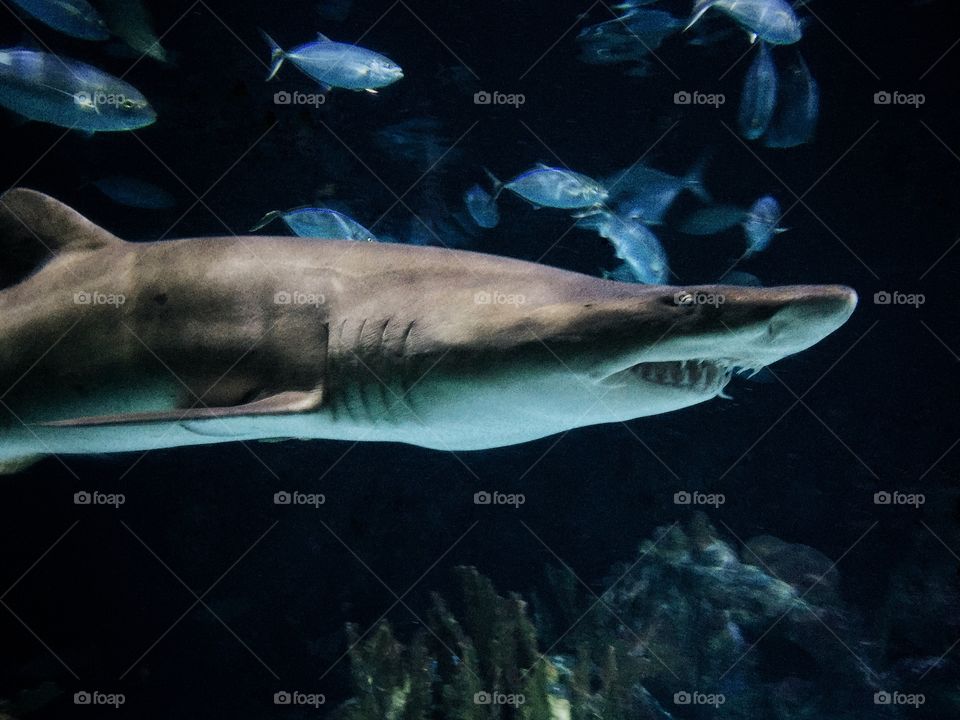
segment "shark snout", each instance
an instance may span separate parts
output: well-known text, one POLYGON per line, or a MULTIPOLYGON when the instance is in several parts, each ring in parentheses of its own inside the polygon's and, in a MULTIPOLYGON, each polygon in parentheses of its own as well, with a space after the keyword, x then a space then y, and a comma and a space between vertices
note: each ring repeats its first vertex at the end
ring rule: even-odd
POLYGON ((757 365, 768 364, 786 356, 805 350, 831 334, 847 321, 856 307, 858 299, 856 291, 844 286, 793 286, 789 287, 730 291, 724 311, 717 317, 729 332, 729 357, 757 365))
POLYGON ((826 286, 820 287, 792 289, 794 296, 788 297, 782 308, 776 311, 769 321, 768 332, 772 349, 784 351, 789 354, 803 350, 818 342, 836 330, 846 322, 852 314, 857 304, 857 293, 851 289, 841 286, 826 286))
POLYGON ((698 286, 683 288, 659 288, 645 298, 646 316, 657 315, 660 320, 656 337, 646 332, 637 339, 641 341, 613 366, 617 369, 645 362, 684 361, 714 361, 726 367, 761 367, 808 348, 843 326, 857 305, 857 293, 846 286, 792 286, 769 288, 722 286, 698 286))

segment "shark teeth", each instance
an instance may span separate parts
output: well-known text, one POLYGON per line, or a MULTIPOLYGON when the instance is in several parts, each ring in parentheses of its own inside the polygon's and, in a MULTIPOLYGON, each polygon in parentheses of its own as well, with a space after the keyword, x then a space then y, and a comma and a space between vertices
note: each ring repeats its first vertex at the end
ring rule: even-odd
POLYGON ((755 363, 726 359, 718 360, 690 360, 640 363, 632 368, 633 374, 643 381, 659 385, 702 393, 714 392, 720 394, 735 374, 753 377, 765 367, 762 363, 755 363))
POLYGON ((632 368, 633 373, 643 381, 663 386, 703 393, 718 392, 730 381, 734 367, 722 361, 704 360, 673 361, 640 363, 632 368))

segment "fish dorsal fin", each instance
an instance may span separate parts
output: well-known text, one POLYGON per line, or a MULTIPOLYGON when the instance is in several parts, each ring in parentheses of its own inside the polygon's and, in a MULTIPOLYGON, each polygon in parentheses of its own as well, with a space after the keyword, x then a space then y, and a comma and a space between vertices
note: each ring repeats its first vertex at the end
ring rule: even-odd
POLYGON ((0 288, 18 282, 56 255, 68 252, 94 250, 123 241, 64 204, 42 193, 24 188, 15 188, 0 196, 0 288))
POLYGON ((692 10, 691 17, 684 29, 686 31, 690 29, 708 10, 719 2, 719 0, 696 0, 696 1, 692 10))
POLYGON ((317 40, 320 42, 332 42, 332 40, 323 34, 318 32, 317 35, 317 40))

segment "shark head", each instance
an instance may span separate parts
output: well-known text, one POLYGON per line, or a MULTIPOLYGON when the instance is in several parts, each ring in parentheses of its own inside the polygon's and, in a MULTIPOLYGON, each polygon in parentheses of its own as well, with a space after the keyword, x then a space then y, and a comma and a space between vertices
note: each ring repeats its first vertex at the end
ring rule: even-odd
MULTIPOLYGON (((514 432, 540 437, 572 427, 627 420, 677 410, 718 397, 737 370, 757 370, 812 346, 844 324, 857 305, 857 293, 844 286, 798 286, 774 288, 727 286, 670 287, 632 285, 589 279, 589 286, 571 289, 554 282, 549 293, 564 295, 539 301, 534 290, 517 309, 486 306, 487 317, 476 322, 488 346, 498 350, 483 363, 471 357, 470 372, 464 374, 465 360, 454 355, 454 374, 445 385, 472 388, 470 420, 474 429, 487 424, 487 438, 514 432)), ((424 391, 431 387, 432 378, 423 380, 424 391)), ((429 398, 439 402, 443 392, 429 398)))
POLYGON ((660 412, 650 402, 654 397, 677 407, 693 404, 719 395, 736 370, 756 370, 811 347, 845 323, 857 305, 856 292, 843 286, 800 286, 773 288, 706 286, 683 288, 658 286, 645 288, 631 301, 585 307, 583 316, 574 323, 593 336, 586 346, 569 353, 564 362, 602 387, 615 388, 607 399, 626 410, 638 399, 646 401, 648 409, 660 412), (624 304, 636 307, 625 311, 624 304))
POLYGON ((757 370, 812 346, 840 327, 851 315, 857 303, 856 293, 849 288, 837 286, 802 286, 778 288, 756 288, 708 286, 688 288, 651 288, 645 295, 640 313, 644 320, 632 347, 622 348, 616 340, 609 338, 616 350, 608 349, 606 359, 600 359, 587 371, 601 386, 614 388, 606 402, 627 412, 633 402, 642 398, 646 408, 657 413, 664 403, 675 408, 697 403, 720 395, 734 372, 741 370, 757 370))

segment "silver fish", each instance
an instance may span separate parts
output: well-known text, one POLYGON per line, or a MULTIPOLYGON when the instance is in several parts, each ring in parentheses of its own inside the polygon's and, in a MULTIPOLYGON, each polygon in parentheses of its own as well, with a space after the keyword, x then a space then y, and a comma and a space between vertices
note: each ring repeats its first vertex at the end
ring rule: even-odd
POLYGON ((778 227, 782 209, 776 199, 770 196, 764 196, 755 203, 748 212, 743 224, 747 239, 746 257, 766 249, 775 234, 786 232, 785 228, 778 227))
POLYGON ((303 207, 285 211, 272 211, 266 214, 250 231, 257 231, 276 219, 281 219, 297 236, 328 239, 367 241, 378 241, 377 236, 348 216, 332 209, 322 208, 303 207))
POLYGON ((698 209, 679 222, 675 226, 679 231, 689 235, 706 236, 718 234, 743 223, 748 215, 748 210, 732 205, 717 205, 698 209))
POLYGON ((748 210, 730 205, 719 205, 700 209, 691 214, 677 225, 677 229, 686 234, 704 236, 717 234, 739 225, 743 228, 747 240, 746 257, 763 250, 768 246, 773 236, 787 230, 777 227, 781 214, 781 208, 776 199, 770 196, 764 196, 757 200, 748 210))
POLYGON ((320 33, 316 41, 299 46, 290 51, 284 51, 269 35, 263 34, 271 49, 271 66, 268 81, 276 76, 284 61, 288 60, 309 76, 326 88, 340 88, 358 91, 365 90, 371 92, 391 84, 404 77, 401 67, 385 56, 370 50, 347 43, 334 42, 320 33))
POLYGON ((168 62, 168 55, 153 29, 150 15, 142 0, 100 0, 100 6, 103 10, 109 28, 133 50, 160 62, 168 62))
POLYGON ((790 4, 785 0, 696 0, 687 29, 694 25, 709 9, 714 8, 727 14, 745 29, 751 35, 751 40, 760 39, 773 44, 792 44, 798 42, 802 36, 800 23, 790 4))
POLYGON ((738 122, 740 131, 744 138, 751 140, 759 139, 767 130, 774 115, 777 99, 778 86, 777 71, 766 43, 761 42, 757 53, 746 74, 740 104, 738 122))
POLYGON ((810 142, 813 137, 819 116, 820 100, 819 86, 798 51, 794 59, 781 73, 780 84, 779 101, 769 128, 763 140, 764 146, 774 148, 789 148, 810 142))
POLYGON ((718 284, 745 287, 764 287, 762 282, 756 275, 742 271, 733 270, 726 273, 718 280, 718 284))
POLYGON ((474 185, 465 192, 464 202, 468 212, 473 221, 480 227, 488 229, 496 227, 499 222, 499 211, 495 199, 479 185, 474 185))
POLYGON ((109 39, 110 35, 106 23, 94 7, 85 0, 9 0, 15 5, 34 18, 51 28, 74 38, 98 41, 109 39))
POLYGON ((159 210, 173 208, 176 204, 176 200, 169 192, 149 182, 133 177, 118 175, 114 175, 101 178, 91 183, 112 201, 118 204, 134 208, 159 210))
POLYGON ((619 214, 653 225, 661 224, 667 212, 682 191, 688 191, 705 202, 710 202, 711 198, 704 185, 703 174, 706 164, 706 160, 700 160, 685 176, 679 177, 642 164, 616 173, 604 181, 605 186, 611 188, 612 198, 619 214))
POLYGON ((655 10, 642 10, 634 8, 617 18, 584 28, 579 34, 577 39, 583 46, 581 61, 593 64, 608 64, 631 61, 640 61, 660 47, 666 38, 680 31, 684 26, 684 22, 665 11, 655 10))
POLYGON ((0 50, 0 105, 29 119, 92 133, 97 132, 131 130, 150 125, 156 120, 156 113, 142 94, 129 84, 87 64, 38 51, 15 49, 0 50))
POLYGON ((562 209, 581 209, 593 207, 602 204, 609 194, 600 183, 584 175, 565 169, 539 165, 504 184, 491 174, 490 177, 497 189, 495 197, 504 189, 509 190, 539 207, 548 207, 562 209))
POLYGON ((595 230, 600 236, 609 240, 617 257, 629 268, 635 282, 657 285, 666 284, 669 276, 669 268, 666 253, 658 238, 641 222, 627 218, 623 218, 609 212, 605 211, 579 219, 578 226, 595 230))

